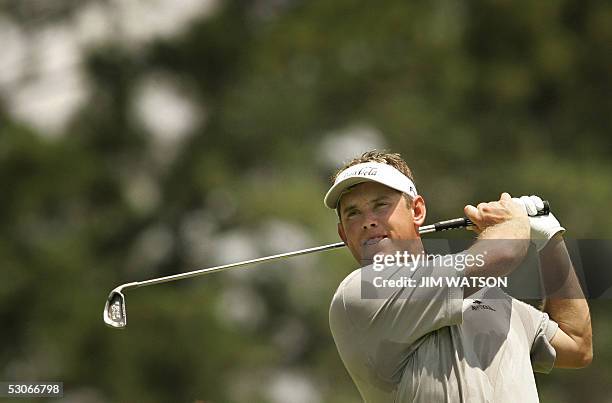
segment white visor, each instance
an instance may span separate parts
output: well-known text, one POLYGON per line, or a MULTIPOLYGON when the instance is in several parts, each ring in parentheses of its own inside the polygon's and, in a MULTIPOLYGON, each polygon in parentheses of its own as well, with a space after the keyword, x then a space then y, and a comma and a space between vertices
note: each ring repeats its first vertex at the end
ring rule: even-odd
POLYGON ((335 210, 341 197, 347 189, 357 184, 370 181, 377 182, 399 191, 407 194, 412 197, 416 197, 418 194, 415 185, 410 179, 395 168, 387 164, 372 162, 366 162, 349 167, 340 173, 324 198, 324 202, 327 207, 335 210))

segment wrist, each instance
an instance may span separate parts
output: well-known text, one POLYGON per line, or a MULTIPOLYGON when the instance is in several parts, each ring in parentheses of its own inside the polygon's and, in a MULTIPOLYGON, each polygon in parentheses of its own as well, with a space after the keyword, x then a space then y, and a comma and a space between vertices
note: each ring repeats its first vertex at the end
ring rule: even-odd
POLYGON ((540 255, 544 255, 548 254, 555 253, 562 244, 564 244, 563 231, 559 231, 553 235, 539 251, 540 255))
POLYGON ((531 227, 529 217, 525 215, 526 216, 519 216, 515 217, 511 220, 510 220, 513 224, 516 230, 517 234, 517 238, 522 239, 531 239, 531 227))
POLYGON ((506 220, 483 228, 479 236, 480 239, 522 239, 528 241, 530 238, 530 226, 528 217, 514 216, 506 220))

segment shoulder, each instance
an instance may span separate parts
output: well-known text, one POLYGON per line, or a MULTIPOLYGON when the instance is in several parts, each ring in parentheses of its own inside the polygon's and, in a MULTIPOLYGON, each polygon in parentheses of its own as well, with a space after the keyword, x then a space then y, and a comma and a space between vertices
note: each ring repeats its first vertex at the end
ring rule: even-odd
POLYGON ((351 300, 354 300, 355 290, 359 291, 359 268, 348 275, 339 285, 331 301, 329 312, 329 320, 330 328, 335 339, 337 339, 342 335, 351 331, 353 325, 349 317, 349 311, 351 303, 351 300))
POLYGON ((350 305, 350 303, 355 300, 356 296, 360 296, 360 276, 359 274, 361 269, 357 269, 352 272, 340 283, 332 299, 330 310, 330 316, 334 313, 342 310, 346 310, 347 301, 350 305))
POLYGON ((362 295, 363 282, 362 273, 370 267, 368 266, 358 269, 349 274, 339 285, 333 297, 329 311, 330 325, 335 326, 342 325, 350 327, 353 329, 363 329, 369 326, 373 318, 379 310, 382 303, 384 303, 384 299, 366 296, 362 295))

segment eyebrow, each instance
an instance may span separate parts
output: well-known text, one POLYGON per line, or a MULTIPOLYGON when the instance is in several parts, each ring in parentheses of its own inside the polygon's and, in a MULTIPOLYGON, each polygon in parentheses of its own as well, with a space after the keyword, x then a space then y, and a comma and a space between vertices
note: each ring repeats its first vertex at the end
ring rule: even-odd
MULTIPOLYGON (((385 195, 383 195, 369 201, 369 203, 371 203, 373 204, 380 201, 385 200, 389 198, 389 196, 385 195)), ((358 207, 354 204, 347 206, 342 210, 342 214, 345 214, 351 210, 355 209, 358 207)))

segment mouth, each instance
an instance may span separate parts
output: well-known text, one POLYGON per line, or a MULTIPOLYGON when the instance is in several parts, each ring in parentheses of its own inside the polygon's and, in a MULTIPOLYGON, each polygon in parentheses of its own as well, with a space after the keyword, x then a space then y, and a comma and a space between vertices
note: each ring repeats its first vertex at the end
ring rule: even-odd
POLYGON ((381 241, 383 239, 388 238, 388 236, 384 235, 380 236, 371 237, 363 242, 363 246, 367 246, 374 245, 381 241))

